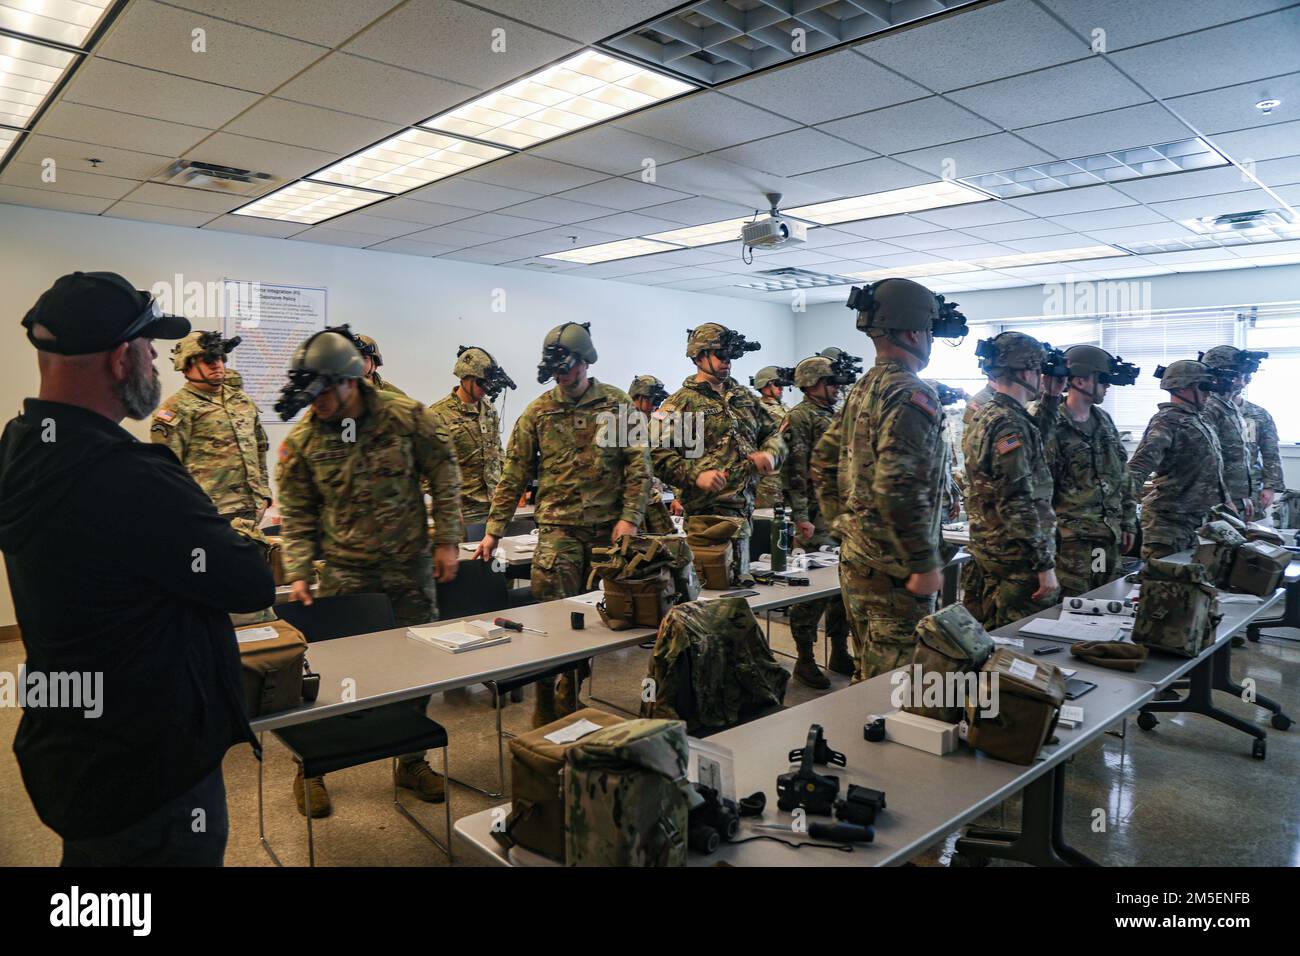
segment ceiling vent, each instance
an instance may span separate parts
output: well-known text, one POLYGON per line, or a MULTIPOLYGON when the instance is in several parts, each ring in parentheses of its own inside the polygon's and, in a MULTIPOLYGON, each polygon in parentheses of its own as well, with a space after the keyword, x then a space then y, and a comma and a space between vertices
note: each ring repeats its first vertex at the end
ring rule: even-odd
POLYGON ((1211 217, 1204 217, 1195 221, 1192 227, 1200 232, 1210 233, 1231 232, 1242 232, 1291 226, 1290 217, 1280 209, 1269 209, 1227 214, 1211 217))
POLYGON ((252 197, 259 195, 285 180, 268 174, 230 167, 181 159, 172 163, 150 181, 154 182, 232 195, 252 197))
POLYGON ((975 0, 702 0, 602 42, 604 46, 616 52, 705 85, 714 85, 901 25, 919 21, 967 5, 975 0))
POLYGON ((742 288, 748 288, 772 292, 831 287, 852 284, 857 280, 844 276, 820 273, 792 267, 758 271, 752 281, 736 284, 742 288))

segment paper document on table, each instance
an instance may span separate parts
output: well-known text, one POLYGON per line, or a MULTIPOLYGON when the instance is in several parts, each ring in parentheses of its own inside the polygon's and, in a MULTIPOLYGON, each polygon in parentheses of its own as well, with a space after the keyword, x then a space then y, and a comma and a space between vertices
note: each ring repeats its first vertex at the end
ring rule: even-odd
POLYGON ((591 607, 595 607, 599 602, 603 600, 603 590, 596 590, 582 594, 568 597, 566 600, 572 602, 581 604, 591 607))
POLYGON ((1058 723, 1068 729, 1073 729, 1082 724, 1084 720, 1084 711, 1083 707, 1075 705, 1066 705, 1061 707, 1058 717, 1058 723))
POLYGON ((275 638, 277 633, 274 627, 270 626, 240 629, 235 632, 237 637, 237 643, 242 644, 256 642, 275 638))
POLYGON ((586 719, 582 719, 561 729, 545 735, 545 739, 556 744, 564 744, 578 740, 591 733, 601 729, 601 726, 586 719))
POLYGON ((1235 593, 1228 593, 1220 592, 1217 597, 1220 604, 1253 604, 1261 602, 1262 598, 1254 595, 1235 593))
POLYGON ((1125 635, 1118 621, 1109 621, 1104 618, 1088 618, 1080 621, 1066 620, 1055 620, 1048 618, 1036 618, 1025 622, 1019 629, 1020 634, 1047 638, 1069 642, 1092 641, 1116 641, 1123 640, 1125 635))
POLYGON ((459 622, 455 624, 413 627, 407 628, 407 636, 433 647, 453 653, 476 649, 510 641, 512 636, 505 629, 495 626, 492 622, 479 620, 459 622))

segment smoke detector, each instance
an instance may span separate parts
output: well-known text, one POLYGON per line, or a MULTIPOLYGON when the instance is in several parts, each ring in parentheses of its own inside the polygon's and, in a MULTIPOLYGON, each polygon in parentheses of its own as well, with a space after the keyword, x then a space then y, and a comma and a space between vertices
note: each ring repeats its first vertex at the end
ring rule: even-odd
POLYGON ((189 160, 181 159, 172 163, 150 181, 158 183, 240 196, 257 196, 285 180, 270 174, 189 160))

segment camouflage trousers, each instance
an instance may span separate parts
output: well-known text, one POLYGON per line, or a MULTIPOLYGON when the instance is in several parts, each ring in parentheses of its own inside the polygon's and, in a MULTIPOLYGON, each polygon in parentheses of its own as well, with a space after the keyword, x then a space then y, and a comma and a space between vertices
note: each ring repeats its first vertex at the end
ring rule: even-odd
MULTIPOLYGON (((538 542, 533 558, 530 579, 533 596, 539 601, 552 601, 585 593, 593 559, 592 548, 609 546, 613 524, 597 527, 539 526, 538 542)), ((561 699, 576 698, 577 690, 590 672, 590 662, 584 661, 578 664, 574 672, 561 675, 556 685, 541 681, 537 686, 539 698, 553 696, 557 689, 561 699)))
POLYGON ((848 636, 849 628, 844 603, 839 596, 835 596, 796 604, 789 608, 789 619, 793 640, 799 648, 814 647, 818 637, 818 625, 823 615, 826 615, 826 633, 833 643, 848 636))
MULTIPOLYGON (((346 567, 326 562, 320 571, 319 597, 367 593, 383 593, 388 596, 393 612, 395 624, 399 627, 409 627, 428 623, 438 618, 432 556, 428 552, 411 562, 367 568, 346 567)), ((425 752, 402 754, 398 759, 402 765, 418 764, 425 760, 425 752)), ((411 706, 424 713, 430 697, 411 700, 411 706)))
POLYGON ((1143 562, 1153 557, 1157 558, 1195 547, 1197 535, 1196 531, 1204 520, 1193 517, 1182 520, 1172 520, 1167 516, 1155 514, 1151 509, 1144 509, 1142 516, 1143 541, 1140 556, 1143 562))
POLYGON ((855 645, 857 668, 852 681, 859 682, 910 663, 915 643, 915 629, 920 620, 935 611, 935 595, 919 597, 906 589, 904 579, 896 579, 875 569, 853 565, 842 561, 839 566, 842 600, 855 645))
POLYGON ((1037 573, 1033 572, 1010 572, 1003 568, 983 568, 973 559, 964 571, 962 582, 963 604, 986 629, 990 631, 1022 619, 1056 604, 1060 595, 1053 595, 1045 601, 1035 601, 1032 596, 1039 586, 1037 573))
POLYGON ((1120 557, 1118 544, 1112 540, 1108 542, 1100 539, 1062 539, 1057 542, 1056 570, 1062 596, 1078 596, 1106 584, 1120 576, 1120 557))

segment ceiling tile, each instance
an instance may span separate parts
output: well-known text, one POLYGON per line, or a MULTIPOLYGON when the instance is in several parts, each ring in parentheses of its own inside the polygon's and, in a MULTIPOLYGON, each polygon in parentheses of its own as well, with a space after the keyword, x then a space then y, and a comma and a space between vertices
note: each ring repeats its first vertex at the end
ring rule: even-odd
POLYGON ((63 193, 109 199, 119 199, 131 192, 139 184, 134 180, 93 174, 55 167, 55 181, 46 183, 42 178, 45 168, 39 163, 15 162, 8 164, 0 178, 0 183, 54 193, 63 193))
POLYGON ((143 221, 170 225, 198 227, 214 219, 214 214, 210 212, 181 209, 130 202, 119 201, 102 214, 108 217, 143 221))
POLYGON ((647 215, 625 212, 584 221, 582 225, 587 228, 624 237, 636 237, 679 229, 679 224, 647 215))
POLYGON ((167 166, 173 157, 111 147, 34 134, 26 137, 13 162, 39 163, 46 158, 54 159, 58 169, 137 180, 147 179, 167 166), (100 163, 93 167, 87 160, 92 158, 99 159, 100 163))
POLYGON ((939 250, 957 246, 972 245, 978 242, 978 237, 955 230, 944 229, 935 232, 892 238, 890 242, 905 250, 918 251, 939 250))
POLYGON ((389 203, 365 208, 375 210, 374 214, 359 212, 350 213, 330 221, 329 225, 334 228, 369 235, 375 237, 374 242, 423 231, 420 224, 387 217, 389 203))
POLYGON ((373 250, 420 256, 437 257, 456 250, 455 246, 415 241, 404 238, 396 238, 381 242, 369 247, 373 250))
POLYGON ((1175 221, 1267 208, 1274 204, 1269 195, 1257 187, 1234 192, 1169 201, 1152 203, 1148 208, 1175 221))
POLYGON ((507 262, 516 257, 498 252, 471 248, 443 254, 438 258, 491 265, 496 265, 507 262))
POLYGON ((647 272, 657 271, 669 267, 658 261, 660 257, 656 255, 651 255, 584 266, 578 274, 585 278, 613 278, 647 272))
POLYGON ((531 155, 618 175, 640 172, 646 167, 644 161, 648 159, 659 165, 696 155, 694 150, 621 129, 609 124, 582 130, 553 142, 543 144, 529 151, 531 155))
POLYGON ((872 265, 882 268, 890 268, 926 264, 944 258, 932 252, 921 252, 909 251, 877 256, 871 260, 872 265))
POLYGON ((1037 125, 1146 102, 1151 98, 1101 57, 1093 58, 989 83, 950 93, 952 99, 983 117, 1007 129, 1037 125))
POLYGON ((249 200, 245 197, 234 197, 192 188, 174 186, 155 183, 143 183, 126 197, 133 202, 210 212, 214 214, 227 212, 246 204, 249 200))
POLYGON ((154 71, 92 57, 78 67, 63 95, 63 101, 115 110, 210 129, 217 129, 258 100, 258 94, 154 71))
POLYGON ((467 208, 450 206, 437 203, 416 201, 406 196, 400 196, 383 203, 383 216, 394 219, 418 223, 430 226, 442 225, 470 218, 478 214, 476 210, 467 208))
POLYGON ((809 249, 821 249, 839 246, 850 243, 856 243, 860 241, 860 237, 850 233, 842 232, 828 226, 823 226, 815 228, 809 228, 806 241, 802 248, 809 249))
POLYGON ((1171 99, 1169 105, 1195 127, 1208 134, 1283 123, 1300 117, 1300 71, 1284 75, 1171 99), (1253 104, 1269 98, 1282 99, 1282 106, 1267 114, 1257 110, 1253 104))
POLYGON ((1145 206, 1130 206, 1112 209, 1054 216, 1052 220, 1064 228, 1072 231, 1087 232, 1097 229, 1106 229, 1168 222, 1164 216, 1145 206))
POLYGON ((608 208, 556 197, 545 197, 510 207, 509 214, 548 223, 561 224, 593 220, 610 214, 613 210, 608 208))
MULTIPOLYGON (((1294 156, 1272 159, 1258 162, 1255 167, 1255 173, 1261 182, 1270 187, 1295 184, 1300 181, 1300 157, 1294 156)), ((1296 152, 1300 152, 1300 142, 1294 144, 1296 152)))
POLYGON ((1296 39, 1300 32, 1300 6, 1114 53, 1114 62, 1159 98, 1169 98, 1263 78, 1280 73, 1279 65, 1296 63, 1296 39))
POLYGON ((1132 198, 1108 185, 1098 185, 1014 198, 1007 203, 1036 215, 1049 216, 1125 206, 1135 204, 1132 198))
POLYGON ((6 203, 50 209, 91 214, 97 214, 113 205, 113 199, 52 192, 48 190, 13 186, 0 182, 0 203, 6 203))
POLYGON ((861 44, 858 48, 868 57, 932 89, 940 92, 1047 67, 1090 54, 1090 47, 1029 0, 1011 0, 965 12, 861 44))
POLYGON ((502 85, 580 49, 576 42, 558 37, 451 0, 434 3, 407 3, 342 47, 346 52, 406 69, 441 77, 475 87, 475 92, 502 85), (494 48, 496 30, 503 30, 504 49, 494 48))
MULTIPOLYGON (((1079 248, 1098 244, 1085 236, 1073 233, 1067 233, 1059 235, 1012 240, 1008 240, 1004 244, 1019 252, 1043 252, 1079 248)), ((1012 270, 998 270, 1010 273, 1012 270)))
POLYGON ((337 46, 374 20, 399 4, 403 0, 295 0, 272 2, 265 0, 167 0, 171 5, 330 47, 337 46))
POLYGON ((875 240, 860 240, 850 243, 837 245, 826 250, 826 254, 834 256, 841 259, 870 261, 879 256, 893 255, 905 251, 901 245, 875 240))
POLYGON ((1110 150, 1171 142, 1186 138, 1194 133, 1160 104, 1146 103, 1055 122, 1017 129, 1017 135, 1031 142, 1060 159, 1073 159, 1110 150))
POLYGON ((223 215, 202 227, 202 228, 242 234, 279 238, 285 238, 306 230, 308 228, 305 224, 232 215, 223 215))
POLYGON ((1295 0, 1235 0, 1231 3, 1224 3, 1220 0, 1144 0, 1140 4, 1127 0, 1091 0, 1086 5, 1073 0, 1043 0, 1044 4, 1068 24, 1085 36, 1091 37, 1093 29, 1102 28, 1107 51, 1112 52, 1266 12, 1285 6, 1295 0))
POLYGON ((726 202, 703 196, 691 198, 656 206, 653 213, 656 218, 664 219, 683 225, 697 225, 751 215, 755 207, 737 203, 726 202))
POLYGON ((326 48, 177 9, 149 0, 137 0, 129 6, 96 49, 97 57, 234 88, 268 93, 327 52, 326 48), (192 47, 192 30, 205 30, 206 51, 196 52, 192 47))
POLYGON ((334 153, 336 157, 356 151, 402 131, 402 126, 268 96, 223 128, 225 132, 334 153))
POLYGON ((490 234, 476 232, 465 229, 459 224, 453 224, 410 233, 403 237, 414 241, 431 242, 461 248, 470 247, 490 243, 500 238, 490 234))
POLYGON ((620 210, 633 210, 686 198, 690 194, 624 178, 613 178, 570 190, 562 194, 561 198, 584 202, 620 210))
POLYGON ((800 129, 713 153, 711 157, 781 176, 791 176, 837 166, 841 166, 872 158, 874 153, 814 129, 800 129))
POLYGON ((332 153, 221 132, 218 132, 186 153, 185 158, 201 162, 267 173, 287 179, 296 179, 332 163, 337 157, 332 153))
POLYGON ((700 92, 663 104, 649 108, 613 122, 617 127, 700 151, 713 151, 797 128, 800 124, 715 92, 700 92))
POLYGON ((476 0, 476 5, 563 35, 585 43, 589 43, 613 35, 680 5, 683 0, 570 0, 540 4, 533 0, 476 0))
POLYGON ((966 229, 967 233, 989 241, 1000 242, 1060 234, 1069 231, 1067 227, 1060 226, 1049 220, 1030 219, 1022 221, 996 224, 985 226, 973 226, 966 229))
POLYGON ((653 261, 661 268, 674 268, 684 266, 700 266, 712 269, 724 269, 727 263, 739 261, 739 242, 732 242, 703 247, 683 249, 641 257, 648 261, 653 261))
POLYGON ((1240 162, 1269 160, 1293 155, 1300 152, 1300 119, 1289 122, 1228 133, 1217 134, 1211 137, 1211 143, 1217 149, 1240 162))
POLYGON ((484 213, 457 223, 456 228, 488 234, 494 238, 508 238, 536 232, 545 227, 545 224, 536 220, 496 213, 484 213))
MULTIPOLYGON (((837 197, 864 195, 937 181, 940 177, 921 172, 892 158, 881 157, 794 177, 800 183, 816 185, 837 197)), ((786 199, 785 206, 794 205, 786 199)))
POLYGON ((849 233, 863 238, 892 240, 894 237, 909 236, 942 230, 942 226, 905 214, 837 224, 836 229, 842 232, 849 233))
POLYGON ((377 238, 371 235, 342 229, 327 224, 312 227, 292 237, 293 241, 301 241, 357 248, 363 248, 376 242, 377 238))
POLYGON ((544 159, 529 155, 521 154, 502 158, 486 165, 469 170, 462 176, 476 181, 535 193, 554 193, 606 179, 604 174, 576 166, 544 159))
POLYGON ((1088 235, 1099 242, 1106 244, 1124 244, 1136 242, 1155 241, 1178 238, 1193 238, 1197 233, 1178 224, 1165 221, 1153 224, 1129 226, 1110 229, 1096 229, 1088 230, 1088 235))
POLYGON ((527 192, 472 180, 461 175, 452 179, 431 184, 406 194, 401 198, 454 207, 461 207, 473 211, 489 211, 540 198, 536 192, 527 192))
POLYGON ((737 81, 723 88, 727 95, 801 123, 811 125, 928 96, 926 89, 870 61, 851 48, 823 56, 813 57, 737 81))
POLYGON ((1029 213, 1009 205, 1001 201, 995 200, 987 202, 979 202, 958 206, 940 208, 912 213, 915 218, 942 226, 956 228, 1010 222, 1031 218, 1029 213))
MULTIPOLYGON (((766 193, 777 192, 783 195, 782 204, 787 207, 837 198, 838 194, 816 184, 747 168, 709 156, 701 156, 658 167, 655 178, 659 185, 711 199, 740 205, 745 211, 731 215, 721 215, 699 221, 704 222, 750 214, 758 207, 767 208, 766 193)), ((665 214, 662 218, 677 218, 665 214)), ((657 209, 653 215, 661 216, 657 209)))
POLYGON ((413 124, 473 96, 478 92, 475 88, 337 52, 328 56, 276 91, 281 98, 404 125, 413 124))
POLYGON ((1140 202, 1156 202, 1236 191, 1253 185, 1237 167, 1225 166, 1164 175, 1118 183, 1114 188, 1140 202))
POLYGON ((1000 133, 992 135, 894 155, 893 159, 922 170, 934 179, 961 178, 1025 166, 1053 159, 1050 154, 1008 133, 1000 133))
POLYGON ((42 117, 37 126, 39 132, 69 140, 80 140, 105 146, 128 150, 145 149, 169 157, 178 156, 210 133, 206 129, 60 101, 51 107, 42 117))
POLYGON ((819 125, 819 129, 885 155, 903 152, 998 132, 995 126, 955 104, 939 97, 923 99, 819 125))

